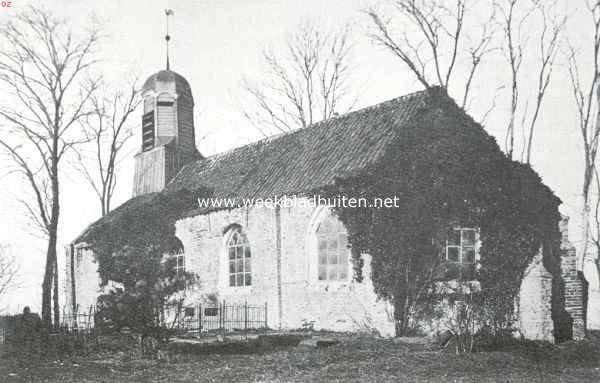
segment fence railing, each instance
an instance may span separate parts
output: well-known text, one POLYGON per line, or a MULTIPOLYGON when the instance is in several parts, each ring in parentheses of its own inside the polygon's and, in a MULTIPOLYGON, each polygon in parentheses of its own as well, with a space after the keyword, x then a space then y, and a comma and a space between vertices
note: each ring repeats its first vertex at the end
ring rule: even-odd
POLYGON ((181 335, 187 335, 200 336, 210 334, 238 333, 245 335, 251 332, 266 332, 268 328, 267 315, 267 304, 261 305, 247 304, 231 304, 224 302, 217 304, 200 304, 193 306, 189 306, 181 307, 177 309, 171 323, 167 325, 181 335))
POLYGON ((96 313, 96 306, 90 306, 84 309, 77 307, 75 311, 69 312, 63 309, 63 312, 58 330, 64 333, 89 333, 93 331, 95 324, 94 320, 96 313))

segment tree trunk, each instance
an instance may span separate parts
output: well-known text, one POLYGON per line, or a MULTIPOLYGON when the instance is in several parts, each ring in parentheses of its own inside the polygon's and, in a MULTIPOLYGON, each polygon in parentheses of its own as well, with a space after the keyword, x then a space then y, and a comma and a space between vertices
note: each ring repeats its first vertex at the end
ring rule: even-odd
POLYGON ((54 329, 58 329, 60 321, 60 317, 59 294, 59 279, 58 268, 57 257, 55 257, 54 264, 53 287, 53 315, 54 329))
POLYGON ((49 229, 49 236, 46 259, 45 271, 42 286, 42 319, 45 327, 48 331, 52 329, 52 296, 52 285, 54 272, 54 268, 56 256, 57 232, 56 227, 49 229))
POLYGON ((53 139, 53 153, 51 169, 51 193, 52 203, 50 221, 48 227, 48 243, 44 278, 42 285, 42 319, 45 327, 48 331, 52 329, 52 293, 54 270, 56 265, 57 253, 57 235, 60 209, 59 198, 58 158, 55 154, 58 153, 58 139, 53 139))

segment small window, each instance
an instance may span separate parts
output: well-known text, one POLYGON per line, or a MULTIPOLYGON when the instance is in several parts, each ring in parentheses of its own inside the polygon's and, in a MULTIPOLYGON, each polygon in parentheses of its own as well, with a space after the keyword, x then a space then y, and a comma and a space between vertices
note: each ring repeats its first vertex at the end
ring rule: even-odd
POLYGON ((471 265, 475 263, 476 259, 475 240, 476 242, 476 230, 472 228, 457 228, 450 231, 448 234, 446 245, 446 261, 450 263, 465 264, 471 265))
POLYGON ((349 277, 349 261, 348 263, 350 249, 348 248, 347 233, 342 223, 334 217, 330 215, 320 223, 316 230, 318 262, 318 281, 347 281, 349 277))
POLYGON ((187 317, 194 317, 195 312, 195 308, 193 307, 185 307, 184 310, 184 316, 187 317))
POLYGON ((240 228, 235 228, 232 232, 227 243, 227 253, 229 272, 229 286, 236 287, 250 286, 252 284, 251 263, 251 250, 246 235, 240 228))

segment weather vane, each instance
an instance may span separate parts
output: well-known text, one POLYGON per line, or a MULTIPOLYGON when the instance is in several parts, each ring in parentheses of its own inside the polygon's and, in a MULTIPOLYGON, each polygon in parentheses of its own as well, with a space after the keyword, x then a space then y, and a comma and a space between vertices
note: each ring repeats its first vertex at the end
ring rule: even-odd
POLYGON ((169 16, 173 16, 174 14, 173 10, 171 9, 165 9, 166 23, 166 33, 165 37, 166 43, 166 69, 170 71, 169 52, 169 44, 170 40, 169 29, 169 16))

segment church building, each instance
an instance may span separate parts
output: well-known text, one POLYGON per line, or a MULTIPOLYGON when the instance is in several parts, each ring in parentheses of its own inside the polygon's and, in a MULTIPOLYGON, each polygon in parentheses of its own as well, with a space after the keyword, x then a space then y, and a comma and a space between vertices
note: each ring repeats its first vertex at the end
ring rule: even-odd
MULTIPOLYGON (((267 324, 272 329, 298 329, 309 324, 316 329, 339 331, 376 331, 385 336, 394 335, 393 308, 375 294, 370 276, 370 255, 363 254, 362 280, 358 282, 354 275, 346 228, 327 206, 314 206, 307 203, 288 207, 255 205, 221 209, 197 207, 183 215, 176 223, 176 234, 182 245, 182 253, 177 255, 177 267, 197 274, 201 288, 190 288, 186 295, 186 305, 192 308, 215 297, 220 301, 268 305, 267 324)), ((448 113, 445 105, 456 105, 441 89, 423 90, 317 123, 307 128, 265 139, 209 157, 203 157, 196 148, 192 90, 184 77, 167 68, 151 75, 142 86, 143 108, 140 151, 135 155, 133 197, 164 190, 209 188, 215 198, 268 198, 290 196, 305 200, 310 192, 334 183, 337 178, 360 173, 376 166, 394 166, 380 161, 395 140, 402 139, 402 130, 421 121, 423 116, 448 113)), ((527 338, 553 341, 556 321, 552 314, 552 281, 559 278, 564 289, 564 308, 569 315, 573 339, 584 337, 583 287, 577 277, 575 252, 567 237, 566 221, 562 223, 561 270, 559 274, 551 274, 537 257, 527 270, 521 286, 519 319, 521 332, 527 338)), ((67 249, 66 276, 66 303, 71 311, 94 305, 100 290, 100 281, 93 255, 86 244, 85 230, 67 249)), ((477 258, 477 228, 456 227, 456 240, 446 242, 444 261, 465 266, 475 265, 477 258)), ((469 119, 472 129, 482 130, 481 126, 469 119)), ((432 325, 431 331, 443 330, 432 325)))

